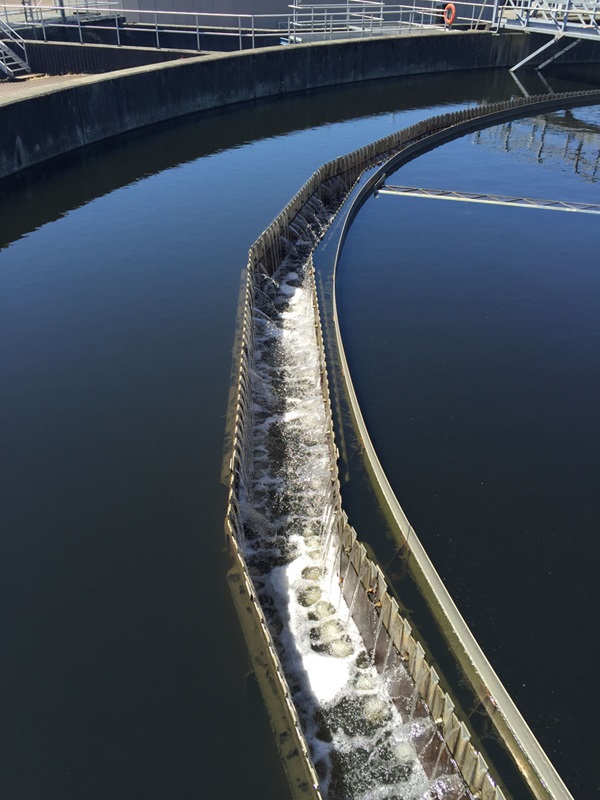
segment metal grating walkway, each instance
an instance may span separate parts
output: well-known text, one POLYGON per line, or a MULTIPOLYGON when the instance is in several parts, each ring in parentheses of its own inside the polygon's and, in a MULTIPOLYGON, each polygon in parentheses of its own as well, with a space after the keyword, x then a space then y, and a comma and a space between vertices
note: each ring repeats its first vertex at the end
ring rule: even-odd
POLYGON ((542 52, 556 45, 555 52, 536 69, 540 70, 583 40, 591 40, 600 41, 600 2, 596 0, 567 0, 563 2, 551 2, 547 0, 505 0, 498 10, 497 29, 516 30, 540 33, 550 35, 551 39, 512 68, 513 72, 532 60, 542 52), (562 38, 567 38, 568 44, 563 46, 562 38))
POLYGON ((546 200, 479 193, 470 193, 444 190, 427 189, 389 185, 385 185, 376 191, 376 195, 388 195, 468 202, 528 208, 600 214, 600 204, 570 202, 557 200, 546 200))

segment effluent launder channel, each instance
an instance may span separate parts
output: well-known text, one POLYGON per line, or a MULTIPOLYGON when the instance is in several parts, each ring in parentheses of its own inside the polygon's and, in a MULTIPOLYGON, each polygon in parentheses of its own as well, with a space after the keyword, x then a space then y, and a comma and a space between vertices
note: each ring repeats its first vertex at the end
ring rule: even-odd
MULTIPOLYGON (((341 591, 351 564, 340 570, 342 545, 335 522, 334 490, 337 474, 327 441, 333 423, 324 396, 313 273, 308 255, 330 219, 326 207, 312 209, 310 224, 300 214, 290 226, 296 242, 284 242, 289 253, 272 277, 262 273, 255 287, 252 322, 253 357, 250 369, 252 404, 251 421, 251 453, 243 473, 240 506, 244 534, 243 553, 287 676, 324 794, 331 800, 389 800, 431 798, 454 800, 470 796, 453 762, 445 755, 436 725, 421 705, 415 683, 395 651, 392 656, 391 637, 383 663, 375 665, 375 646, 368 652, 351 613, 361 585, 359 579, 348 603, 341 591), (426 753, 434 762, 426 772, 420 760, 426 753)), ((376 645, 381 630, 373 632, 376 645)))
MULTIPOLYGON (((120 140, 35 176, 23 190, 0 197, 1 386, 3 413, 2 575, 5 697, 0 795, 69 799, 102 794, 114 800, 254 796, 280 800, 288 791, 256 684, 248 672, 248 658, 226 582, 221 536, 224 499, 219 473, 239 273, 249 245, 313 170, 330 158, 439 111, 511 96, 516 90, 508 75, 461 73, 350 87, 186 120, 120 140)), ((413 755, 427 757, 428 724, 415 704, 412 727, 409 684, 401 701, 385 693, 400 665, 387 659, 384 679, 372 669, 371 657, 347 624, 352 597, 340 598, 339 577, 324 572, 343 555, 328 532, 328 476, 325 461, 292 459, 294 442, 312 439, 292 414, 310 408, 297 389, 283 403, 277 388, 293 374, 284 361, 269 367, 254 363, 256 441, 291 459, 267 469, 259 446, 252 468, 244 548, 274 631, 289 621, 303 631, 303 653, 285 637, 277 639, 298 707, 309 727, 319 770, 334 791, 337 765, 367 762, 354 721, 387 718, 388 744, 369 764, 386 771, 389 793, 428 791, 413 755), (289 492, 285 506, 266 512, 267 499, 286 469, 315 487, 310 510, 289 492), (349 697, 346 716, 336 707, 338 723, 326 734, 325 716, 333 717, 337 692, 349 697), (355 739, 356 758, 341 746, 344 738, 355 739), (288 542, 282 535, 285 515, 293 532, 288 542), (424 731, 408 744, 407 726, 416 734, 419 724, 424 731), (394 784, 393 765, 402 780, 394 784)), ((525 666, 530 672, 518 703, 570 786, 593 793, 593 716, 573 701, 571 687, 583 665, 562 663, 549 704, 539 661, 539 628, 533 616, 529 649, 515 659, 510 638, 511 619, 531 617, 530 606, 544 596, 532 566, 515 610, 505 608, 506 594, 459 597, 460 607, 485 627, 494 618, 494 663, 513 691, 525 666)), ((266 283, 256 311, 255 338, 280 359, 296 314, 310 295, 302 263, 289 263, 280 278, 286 297, 266 283)), ((556 558, 561 607, 571 622, 570 608, 593 595, 572 562, 556 558)), ((388 563, 396 548, 376 526, 358 525, 382 563, 388 563)), ((316 393, 317 370, 306 351, 284 355, 296 358, 316 393)), ((368 315, 368 298, 361 286, 346 316, 368 315)), ((386 339, 376 315, 361 330, 386 339)), ((457 557, 451 568, 465 585, 472 583, 457 557)), ((431 787, 444 783, 442 756, 431 787)), ((358 488, 355 480, 344 486, 346 503, 358 488)), ((414 493, 397 484, 403 502, 414 493)), ((458 170, 470 161, 448 160, 458 170)), ((579 638, 590 631, 587 614, 579 638)), ((354 380, 371 383, 357 369, 354 380)), ((464 397, 466 415, 475 413, 464 397)))

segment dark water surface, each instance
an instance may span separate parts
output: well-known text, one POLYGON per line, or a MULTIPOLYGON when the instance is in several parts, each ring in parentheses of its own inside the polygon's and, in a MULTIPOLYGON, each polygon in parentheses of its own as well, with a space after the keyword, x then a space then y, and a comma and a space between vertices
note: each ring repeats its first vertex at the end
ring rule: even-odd
MULTIPOLYGON (((226 494, 219 481, 239 279, 250 244, 315 168, 324 161, 442 109, 511 96, 515 87, 506 76, 491 73, 414 79, 325 92, 188 120, 119 140, 33 173, 26 184, 0 183, 0 437, 2 497, 0 539, 2 667, 0 796, 9 800, 131 800, 135 798, 283 798, 288 792, 254 682, 247 678, 248 660, 226 585, 222 529, 226 494)), ((505 604, 524 608, 498 575, 488 594, 473 590, 471 602, 503 617, 505 604)), ((587 674, 577 658, 588 649, 583 632, 577 657, 566 655, 553 628, 564 681, 555 694, 574 699, 571 669, 587 674)), ((551 584, 570 609, 581 585, 578 572, 551 584)), ((565 561, 579 567, 579 523, 564 544, 565 561)), ((545 666, 529 652, 523 684, 534 685, 545 666)), ((564 473, 570 462, 562 450, 555 470, 564 473)), ((557 377, 562 392, 570 388, 570 378, 557 377)), ((471 505, 487 506, 490 498, 476 496, 471 505)), ((368 311, 376 290, 365 296, 364 313, 368 311)), ((384 273, 369 255, 372 275, 384 273)), ((454 413, 472 417, 460 401, 454 413)), ((374 339, 387 335, 366 324, 374 339)), ((572 414, 574 426, 582 424, 583 414, 572 414)), ((429 221, 426 231, 439 230, 439 222, 429 221)), ((443 460, 447 451, 432 434, 443 460)), ((444 228, 461 229, 446 217, 444 228)))
MULTIPOLYGON (((455 601, 528 722, 576 797, 596 797, 600 788, 596 763, 597 727, 589 703, 598 661, 598 608, 600 445, 600 327, 599 216, 381 196, 365 204, 349 234, 338 276, 338 299, 348 357, 368 429, 395 491, 455 601)), ((595 203, 600 202, 600 109, 596 107, 515 122, 446 144, 406 165, 387 180, 389 184, 595 203)))

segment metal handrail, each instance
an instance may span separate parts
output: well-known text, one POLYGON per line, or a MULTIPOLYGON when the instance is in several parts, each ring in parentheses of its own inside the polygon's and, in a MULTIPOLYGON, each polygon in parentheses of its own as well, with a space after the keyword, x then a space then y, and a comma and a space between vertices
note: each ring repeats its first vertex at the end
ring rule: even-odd
POLYGON ((519 27, 523 29, 546 26, 549 32, 558 35, 570 33, 594 37, 600 33, 600 3, 596 0, 564 0, 564 2, 550 2, 546 0, 505 0, 502 15, 501 23, 503 27, 519 27))
MULTIPOLYGON (((450 28, 443 19, 443 8, 448 4, 440 0, 422 0, 418 2, 391 5, 365 0, 348 0, 347 4, 328 4, 292 5, 292 26, 298 30, 307 29, 314 34, 323 31, 337 31, 360 28, 372 35, 378 35, 382 32, 401 32, 403 26, 411 28, 416 26, 425 27, 450 28)), ((462 29, 476 28, 484 22, 491 23, 495 7, 493 0, 474 1, 460 5, 461 14, 455 17, 453 25, 462 29), (483 19, 486 8, 489 12, 489 19, 483 19)))
MULTIPOLYGON (((116 44, 120 45, 125 21, 135 25, 137 31, 153 33, 156 47, 161 48, 161 34, 175 30, 190 36, 190 50, 200 50, 200 35, 238 38, 239 49, 256 47, 256 37, 273 39, 275 44, 294 42, 307 37, 327 39, 346 33, 354 37, 369 37, 381 35, 396 35, 417 29, 449 29, 443 17, 444 0, 415 0, 411 3, 386 6, 378 0, 347 0, 347 4, 319 4, 312 6, 291 5, 289 14, 239 14, 204 12, 154 11, 122 7, 114 0, 86 0, 76 3, 51 6, 31 5, 27 7, 28 19, 22 5, 3 3, 0 7, 0 13, 8 24, 25 24, 41 29, 45 40, 47 27, 79 27, 79 42, 83 42, 83 29, 114 31, 116 44)), ((460 4, 461 15, 454 20, 454 26, 464 30, 480 27, 485 10, 489 9, 489 22, 492 16, 493 0, 475 0, 460 4)))
MULTIPOLYGON (((15 47, 19 48, 22 54, 21 60, 28 64, 27 54, 25 40, 7 23, 0 19, 0 44, 6 37, 11 41, 12 45, 11 50, 15 47)), ((0 58, 5 65, 6 63, 6 54, 0 47, 0 58)))

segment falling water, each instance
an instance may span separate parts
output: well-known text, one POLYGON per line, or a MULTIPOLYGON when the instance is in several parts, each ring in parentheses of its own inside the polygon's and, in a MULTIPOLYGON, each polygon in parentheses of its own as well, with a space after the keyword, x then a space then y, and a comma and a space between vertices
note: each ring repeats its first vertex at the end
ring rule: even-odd
POLYGON ((374 636, 374 641, 371 656, 371 663, 373 664, 375 663, 377 644, 381 631, 382 625, 383 620, 381 614, 375 618, 377 619, 374 636))
POLYGON ((358 594, 358 592, 361 586, 361 576, 363 570, 359 569, 359 573, 357 577, 356 585, 353 592, 350 604, 348 610, 348 621, 352 616, 354 607, 358 594))
MULTIPOLYGON (((340 569, 342 545, 337 534, 334 483, 337 479, 328 442, 331 420, 324 400, 313 279, 307 267, 307 257, 330 214, 319 200, 288 226, 289 236, 283 243, 286 258, 271 279, 258 273, 252 317, 253 359, 249 374, 252 396, 251 423, 246 467, 241 471, 240 504, 244 530, 243 549, 250 573, 273 635, 321 782, 321 790, 331 800, 366 800, 440 798, 455 800, 467 796, 463 782, 446 773, 430 780, 417 755, 428 747, 436 731, 431 720, 416 716, 416 689, 402 664, 386 655, 394 669, 379 673, 374 655, 369 656, 351 614, 360 586, 359 580, 349 608, 343 596, 340 569), (412 687, 415 701, 393 698, 389 688, 402 683, 412 687)), ((375 645, 381 631, 381 616, 376 614, 375 645)))

